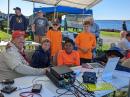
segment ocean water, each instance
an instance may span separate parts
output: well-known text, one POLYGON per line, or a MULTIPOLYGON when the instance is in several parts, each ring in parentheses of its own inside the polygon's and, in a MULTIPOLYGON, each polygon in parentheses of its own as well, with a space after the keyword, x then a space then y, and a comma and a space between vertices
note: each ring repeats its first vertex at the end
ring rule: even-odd
MULTIPOLYGON (((122 30, 122 22, 124 21, 120 20, 95 20, 95 22, 99 25, 100 29, 109 29, 122 30)), ((130 20, 127 20, 126 22, 127 30, 130 31, 130 20)))
MULTIPOLYGON (((95 20, 95 22, 99 25, 100 29, 111 29, 118 30, 122 30, 122 25, 123 21, 121 20, 95 20)), ((80 22, 79 24, 75 21, 71 22, 73 21, 67 21, 68 28, 69 27, 82 28, 82 24, 80 22)), ((130 20, 127 20, 126 22, 127 30, 130 31, 130 20)), ((62 27, 64 25, 64 21, 62 21, 62 27)))

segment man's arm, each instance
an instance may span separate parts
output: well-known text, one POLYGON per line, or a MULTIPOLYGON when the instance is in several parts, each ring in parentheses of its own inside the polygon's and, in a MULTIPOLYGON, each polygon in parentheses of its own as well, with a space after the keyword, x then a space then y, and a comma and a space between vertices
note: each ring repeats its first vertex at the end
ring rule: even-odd
POLYGON ((47 69, 37 69, 29 66, 29 65, 23 58, 19 53, 14 50, 9 49, 9 50, 6 51, 5 57, 7 61, 6 60, 8 67, 9 65, 9 68, 21 74, 26 75, 40 75, 45 74, 46 70, 47 69))
POLYGON ((31 25, 32 31, 34 34, 35 30, 35 26, 37 19, 36 17, 34 21, 31 25))
POLYGON ((32 24, 31 26, 32 28, 32 32, 35 32, 35 24, 32 24))
POLYGON ((41 75, 45 74, 47 69, 46 68, 42 69, 39 69, 31 67, 27 65, 20 65, 18 66, 14 69, 14 70, 19 73, 25 75, 41 75))

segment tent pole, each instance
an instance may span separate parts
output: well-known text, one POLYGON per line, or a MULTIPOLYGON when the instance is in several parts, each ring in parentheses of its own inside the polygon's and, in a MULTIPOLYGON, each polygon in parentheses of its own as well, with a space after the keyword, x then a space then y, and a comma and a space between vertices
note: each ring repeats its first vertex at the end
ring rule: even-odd
POLYGON ((83 12, 82 16, 83 14, 82 19, 82 25, 84 21, 84 17, 85 13, 84 15, 85 9, 84 7, 83 12))
POLYGON ((56 18, 58 18, 58 13, 57 11, 56 18))
POLYGON ((10 0, 8 0, 8 13, 7 26, 7 33, 9 33, 9 24, 10 26, 9 22, 10 18, 9 20, 10 7, 10 0))
POLYGON ((56 8, 57 6, 55 4, 54 13, 54 21, 56 17, 56 8))
POLYGON ((56 17, 56 9, 57 5, 63 0, 59 0, 55 5, 54 14, 54 21, 56 17))
POLYGON ((33 10, 35 7, 35 2, 33 2, 33 10))

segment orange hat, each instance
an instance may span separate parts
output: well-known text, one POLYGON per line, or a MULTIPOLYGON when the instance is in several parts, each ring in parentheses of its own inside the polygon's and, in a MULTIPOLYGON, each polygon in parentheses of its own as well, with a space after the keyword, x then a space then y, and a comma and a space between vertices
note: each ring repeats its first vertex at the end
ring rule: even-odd
POLYGON ((12 38, 20 37, 21 36, 25 36, 25 32, 23 31, 14 31, 12 34, 12 38))

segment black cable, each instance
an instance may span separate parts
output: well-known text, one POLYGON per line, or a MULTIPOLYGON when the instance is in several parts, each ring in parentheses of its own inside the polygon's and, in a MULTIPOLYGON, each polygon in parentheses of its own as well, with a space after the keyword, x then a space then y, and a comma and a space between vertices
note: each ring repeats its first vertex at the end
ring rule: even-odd
POLYGON ((68 89, 67 91, 57 96, 58 97, 63 96, 61 95, 66 95, 67 92, 69 92, 68 89))
POLYGON ((71 88, 74 88, 71 86, 67 88, 64 89, 68 90, 63 93, 60 93, 57 91, 61 89, 57 89, 56 92, 56 93, 61 95, 57 96, 58 97, 59 97, 63 95, 74 95, 76 97, 80 97, 76 95, 76 92, 75 94, 71 88), (71 92, 71 94, 68 94, 66 93, 71 92))
POLYGON ((81 95, 85 97, 90 97, 90 95, 94 97, 94 95, 85 90, 85 87, 83 87, 81 82, 77 80, 78 83, 79 85, 78 87, 77 85, 73 84, 70 86, 69 87, 65 88, 67 91, 64 92, 62 93, 58 92, 58 90, 60 90, 60 89, 58 89, 56 91, 57 94, 59 94, 59 96, 56 97, 59 97, 63 95, 74 95, 75 97, 82 97, 78 95, 81 95), (71 92, 72 94, 67 94, 68 92, 71 92), (84 91, 85 93, 81 92, 84 91), (82 88, 80 86, 82 86, 82 88), (84 94, 87 93, 87 94, 84 94), (72 89, 72 88, 74 88, 72 89), (74 90, 73 89, 74 89, 74 90), (79 90, 80 89, 80 90, 79 90))
POLYGON ((79 88, 87 94, 84 95, 89 95, 95 97, 94 92, 92 92, 80 87, 81 86, 74 85, 78 88, 79 88))
MULTIPOLYGON (((83 86, 85 85, 81 85, 84 84, 76 79, 76 80, 82 87, 87 88, 83 86)), ((87 91, 91 92, 89 91, 90 89, 88 86, 87 84, 87 87, 89 89, 88 91, 87 89, 87 91)))
POLYGON ((73 94, 73 90, 70 88, 66 90, 70 91, 75 97, 79 97, 79 96, 75 94, 78 94, 74 92, 73 94))
POLYGON ((84 89, 79 86, 76 85, 74 86, 80 89, 86 93, 82 93, 85 95, 90 96, 90 93, 89 93, 84 89))
POLYGON ((72 85, 79 93, 85 97, 88 97, 83 93, 78 89, 78 88, 73 85, 72 85))
MULTIPOLYGON (((85 87, 81 84, 84 84, 82 83, 76 79, 77 83, 78 81, 79 86, 75 85, 78 89, 79 88, 84 91, 87 92, 87 95, 91 95, 91 96, 95 97, 93 94, 95 93, 85 89, 87 88, 85 87), (82 86, 84 88, 79 87, 82 86)), ((87 87, 89 89, 88 85, 87 87)))
POLYGON ((60 94, 69 95, 74 95, 71 93, 72 94, 67 94, 67 90, 69 92, 67 89, 66 93, 64 91, 63 93, 57 92, 62 89, 57 89, 56 92, 57 94, 62 95, 60 94), (65 94, 64 94, 64 93, 65 93, 65 94))

